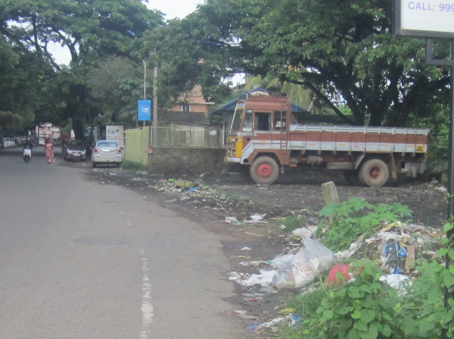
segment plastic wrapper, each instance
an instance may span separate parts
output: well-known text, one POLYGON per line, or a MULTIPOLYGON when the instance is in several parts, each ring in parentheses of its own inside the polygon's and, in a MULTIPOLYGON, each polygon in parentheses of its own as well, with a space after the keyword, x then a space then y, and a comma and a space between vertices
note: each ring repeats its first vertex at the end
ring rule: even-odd
POLYGON ((304 247, 299 250, 295 255, 293 259, 289 262, 274 275, 272 283, 274 287, 279 289, 292 288, 300 288, 310 283, 316 278, 318 274, 327 270, 330 268, 334 260, 334 253, 317 241, 309 238, 304 239, 304 247))

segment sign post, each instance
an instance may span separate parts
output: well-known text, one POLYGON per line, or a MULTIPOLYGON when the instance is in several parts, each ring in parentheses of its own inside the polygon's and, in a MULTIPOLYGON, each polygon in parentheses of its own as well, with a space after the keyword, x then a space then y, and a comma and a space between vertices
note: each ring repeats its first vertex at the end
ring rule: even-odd
MULTIPOLYGON (((450 67, 450 120, 449 143, 448 186, 448 210, 447 216, 449 221, 454 223, 454 112, 454 0, 419 1, 409 0, 393 0, 393 34, 397 36, 419 37, 426 39, 426 64, 444 67, 450 67), (445 39, 450 41, 450 59, 433 59, 433 38, 440 39, 445 39)), ((449 306, 448 300, 454 297, 454 290, 452 287, 446 290, 445 299, 445 307, 449 306)), ((451 245, 454 241, 454 230, 450 230, 447 234, 447 238, 450 239, 451 245)), ((452 267, 454 263, 448 254, 446 257, 447 268, 452 267)), ((442 331, 442 339, 447 338, 447 330, 442 331)))
POLYGON ((151 104, 151 100, 138 100, 138 121, 151 121, 152 119, 151 104))

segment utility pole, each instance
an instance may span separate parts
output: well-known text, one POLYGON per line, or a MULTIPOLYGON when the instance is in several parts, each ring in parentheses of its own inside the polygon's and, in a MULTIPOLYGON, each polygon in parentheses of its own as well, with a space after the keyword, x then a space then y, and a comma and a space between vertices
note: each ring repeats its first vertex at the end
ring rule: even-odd
POLYGON ((158 108, 157 87, 157 83, 158 69, 157 64, 154 68, 153 99, 153 146, 155 147, 157 146, 158 138, 158 128, 157 130, 158 124, 158 108))
MULTIPOLYGON (((144 72, 143 89, 143 100, 146 100, 146 79, 147 71, 146 62, 147 61, 143 60, 144 72)), ((145 121, 143 121, 143 127, 145 127, 145 121)))
POLYGON ((150 172, 151 168, 152 148, 157 146, 157 139, 158 141, 157 135, 158 131, 157 130, 158 119, 157 90, 157 66, 154 67, 153 90, 153 126, 149 125, 149 134, 148 138, 149 142, 148 149, 148 171, 150 172), (152 131, 152 126, 153 128, 153 134, 152 131))

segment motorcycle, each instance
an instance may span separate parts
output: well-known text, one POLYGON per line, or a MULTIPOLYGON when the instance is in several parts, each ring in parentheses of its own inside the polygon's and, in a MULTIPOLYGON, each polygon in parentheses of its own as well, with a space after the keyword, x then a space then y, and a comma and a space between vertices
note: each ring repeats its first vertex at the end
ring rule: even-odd
POLYGON ((31 159, 31 157, 32 153, 30 148, 25 147, 23 150, 23 159, 27 164, 31 159))

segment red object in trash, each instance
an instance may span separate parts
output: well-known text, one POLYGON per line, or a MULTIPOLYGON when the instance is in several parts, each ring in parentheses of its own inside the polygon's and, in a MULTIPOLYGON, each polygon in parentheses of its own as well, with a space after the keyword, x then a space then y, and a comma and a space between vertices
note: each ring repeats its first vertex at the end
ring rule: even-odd
POLYGON ((349 273, 348 270, 351 266, 350 265, 340 264, 336 264, 330 271, 327 279, 327 283, 331 284, 335 284, 337 285, 348 281, 352 278, 351 277, 349 273))

